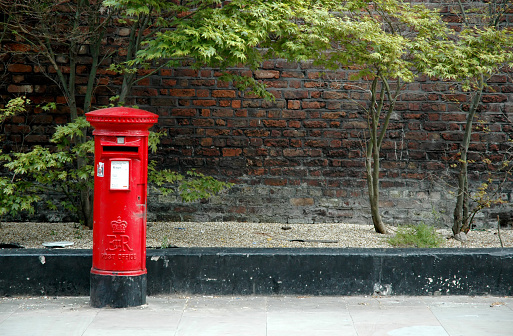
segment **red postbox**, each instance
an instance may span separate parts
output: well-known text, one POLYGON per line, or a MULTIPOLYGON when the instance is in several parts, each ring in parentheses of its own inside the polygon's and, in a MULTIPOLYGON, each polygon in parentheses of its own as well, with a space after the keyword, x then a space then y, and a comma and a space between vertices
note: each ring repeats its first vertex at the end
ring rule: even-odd
POLYGON ((86 113, 86 118, 94 128, 93 133, 95 140, 94 195, 93 259, 91 273, 91 306, 96 307, 125 307, 143 305, 146 301, 146 221, 148 142, 149 128, 157 122, 158 115, 134 108, 114 107, 86 113))

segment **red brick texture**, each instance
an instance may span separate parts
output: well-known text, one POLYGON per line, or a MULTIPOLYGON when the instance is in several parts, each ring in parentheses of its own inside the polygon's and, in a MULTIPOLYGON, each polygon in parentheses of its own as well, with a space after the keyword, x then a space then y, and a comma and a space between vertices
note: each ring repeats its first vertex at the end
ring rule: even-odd
MULTIPOLYGON (((262 69, 253 73, 254 78, 265 82, 276 100, 271 102, 238 91, 228 83, 218 81, 219 72, 212 69, 194 70, 187 68, 165 69, 134 87, 127 104, 160 114, 157 130, 165 130, 169 136, 162 141, 159 153, 152 158, 159 160, 159 166, 183 171, 192 168, 220 179, 237 183, 233 189, 207 202, 181 204, 150 196, 149 220, 225 220, 299 222, 303 223, 349 221, 368 223, 364 161, 365 145, 368 133, 364 108, 368 103, 367 83, 347 80, 357 69, 342 70, 322 77, 322 69, 314 69, 310 63, 290 63, 280 59, 264 62, 262 69)), ((451 165, 458 161, 458 148, 465 125, 467 94, 458 91, 458 87, 453 84, 423 77, 406 87, 393 116, 381 152, 383 208, 384 218, 391 223, 426 220, 434 207, 449 220, 453 199, 449 193, 455 177, 451 165)), ((6 84, 0 87, 3 102, 12 96, 26 95, 37 104, 44 102, 60 103, 58 111, 45 112, 39 108, 29 115, 17 116, 5 124, 3 150, 7 151, 20 145, 47 144, 55 125, 67 122, 67 109, 57 88, 40 73, 37 66, 24 61, 7 65, 6 84)), ((476 127, 472 140, 472 157, 478 159, 487 157, 500 162, 509 147, 507 140, 513 131, 513 83, 508 71, 492 78, 489 84, 494 89, 484 95, 479 119, 488 130, 476 127)), ((478 161, 470 167, 473 184, 484 181, 487 167, 478 161)), ((112 91, 99 87, 94 101, 97 106, 107 103, 112 91)), ((101 81, 115 89, 119 79, 106 72, 101 81)), ((506 188, 504 198, 511 198, 510 191, 506 188)), ((247 69, 240 68, 233 72, 248 73, 247 69)))

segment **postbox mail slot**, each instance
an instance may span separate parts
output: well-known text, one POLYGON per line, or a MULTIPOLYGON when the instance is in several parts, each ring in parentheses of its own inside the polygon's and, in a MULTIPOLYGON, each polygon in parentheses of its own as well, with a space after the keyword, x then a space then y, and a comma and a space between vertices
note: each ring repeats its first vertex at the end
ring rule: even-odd
POLYGON ((137 153, 139 148, 140 147, 130 146, 103 146, 103 152, 114 152, 133 153, 137 153))

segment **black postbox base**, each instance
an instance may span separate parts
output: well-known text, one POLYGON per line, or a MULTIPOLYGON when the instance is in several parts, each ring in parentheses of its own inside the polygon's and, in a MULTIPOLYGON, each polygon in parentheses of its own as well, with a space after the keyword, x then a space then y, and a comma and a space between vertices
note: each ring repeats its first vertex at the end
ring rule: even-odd
POLYGON ((124 276, 102 275, 91 273, 90 281, 90 303, 92 307, 99 308, 105 307, 120 308, 138 306, 146 304, 147 280, 146 274, 135 276, 124 276))

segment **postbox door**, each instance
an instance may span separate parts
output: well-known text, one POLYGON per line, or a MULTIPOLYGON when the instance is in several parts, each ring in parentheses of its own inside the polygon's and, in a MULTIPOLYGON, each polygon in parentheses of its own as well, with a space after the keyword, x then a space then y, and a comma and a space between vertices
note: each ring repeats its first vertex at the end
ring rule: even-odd
POLYGON ((93 268, 96 273, 115 274, 138 274, 146 272, 145 238, 146 234, 145 220, 146 212, 146 183, 141 183, 146 180, 146 176, 141 176, 146 171, 142 166, 147 162, 140 157, 145 154, 143 150, 135 151, 131 149, 129 155, 118 148, 105 146, 100 147, 101 155, 96 165, 95 188, 95 224, 94 239, 93 268))

